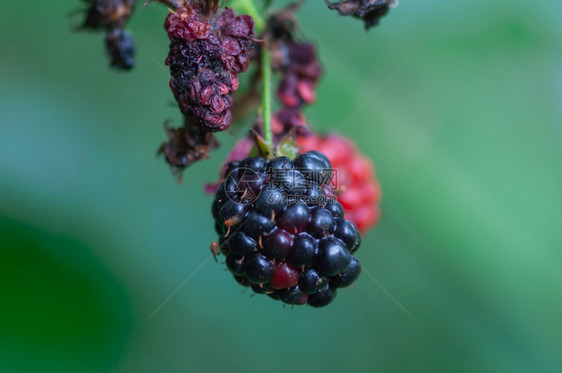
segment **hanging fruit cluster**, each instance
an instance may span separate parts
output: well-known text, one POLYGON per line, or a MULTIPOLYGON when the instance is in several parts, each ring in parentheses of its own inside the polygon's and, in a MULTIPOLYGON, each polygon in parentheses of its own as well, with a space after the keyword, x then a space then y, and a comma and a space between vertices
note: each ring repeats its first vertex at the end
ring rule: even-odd
MULTIPOLYGON (((323 72, 316 46, 302 37, 298 29, 296 14, 301 4, 293 4, 284 9, 259 11, 253 0, 232 1, 233 7, 246 14, 237 15, 233 9, 221 6, 218 0, 154 0, 168 6, 170 11, 163 25, 171 43, 165 63, 170 69, 170 87, 183 118, 183 126, 178 128, 165 127, 169 138, 159 150, 178 178, 191 164, 209 157, 209 152, 219 146, 213 134, 229 129, 245 113, 258 110, 256 121, 248 136, 237 142, 219 171, 219 182, 206 185, 205 191, 216 196, 211 209, 218 238, 210 247, 214 255, 224 254, 226 267, 239 284, 287 304, 321 307, 331 303, 339 289, 351 286, 361 273, 361 265, 355 255, 361 244, 361 236, 378 223, 380 215, 381 190, 372 162, 360 152, 353 141, 337 134, 318 134, 308 125, 303 109, 316 101, 316 89, 323 72), (244 90, 234 95, 239 89, 241 74, 254 67, 244 90), (276 93, 279 109, 272 114, 272 90, 276 93)), ((123 29, 134 7, 134 0, 89 0, 83 29, 105 29, 107 47, 113 66, 128 69, 132 67, 134 48, 130 34, 123 29)), ((328 3, 328 8, 364 21, 366 28, 374 26, 396 4, 394 0, 343 0, 328 3)))

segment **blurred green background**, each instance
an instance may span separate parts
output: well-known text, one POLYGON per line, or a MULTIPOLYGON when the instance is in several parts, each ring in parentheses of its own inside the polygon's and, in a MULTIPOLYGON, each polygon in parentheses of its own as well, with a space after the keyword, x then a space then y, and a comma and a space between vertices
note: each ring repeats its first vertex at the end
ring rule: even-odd
POLYGON ((78 1, 1 1, 0 15, 0 371, 103 371, 126 372, 233 370, 248 372, 304 370, 319 371, 561 371, 562 321, 562 27, 559 19, 562 3, 553 1, 405 1, 368 34, 359 23, 328 11, 322 1, 308 1, 300 15, 303 34, 317 42, 326 73, 320 85, 317 104, 307 109, 309 121, 320 130, 331 130, 356 111, 340 132, 353 138, 375 162, 384 191, 382 223, 365 237, 359 257, 365 268, 410 312, 412 320, 365 272, 353 290, 341 291, 335 303, 325 309, 285 308, 265 297, 243 293, 221 266, 209 260, 153 318, 146 320, 168 295, 209 257, 209 243, 215 238, 210 209, 212 197, 202 195, 203 184, 216 178, 218 168, 233 140, 221 135, 222 148, 208 161, 193 166, 179 185, 155 150, 166 137, 161 124, 168 117, 180 123, 165 73, 153 59, 164 61, 168 43, 162 25, 167 9, 161 6, 138 7, 130 26, 138 43, 137 68, 129 74, 108 70, 100 34, 70 33, 69 11, 80 7, 78 1))

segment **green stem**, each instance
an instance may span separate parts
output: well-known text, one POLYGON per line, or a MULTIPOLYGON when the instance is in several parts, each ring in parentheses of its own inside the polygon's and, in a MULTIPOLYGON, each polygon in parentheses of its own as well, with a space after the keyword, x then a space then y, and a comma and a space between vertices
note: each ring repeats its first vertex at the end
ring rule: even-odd
MULTIPOLYGON (((271 123, 272 100, 271 93, 272 79, 271 77, 272 73, 270 53, 265 44, 262 45, 261 58, 262 84, 262 109, 263 125, 264 139, 269 148, 273 150, 273 139, 271 123)), ((254 19, 256 31, 260 33, 264 31, 266 27, 266 22, 259 12, 254 0, 237 0, 237 6, 243 12, 249 15, 254 19)))
POLYGON ((262 105, 263 127, 265 141, 270 148, 273 149, 273 139, 271 123, 271 104, 272 100, 271 95, 271 73, 272 75, 270 52, 263 44, 261 53, 262 65, 262 105))

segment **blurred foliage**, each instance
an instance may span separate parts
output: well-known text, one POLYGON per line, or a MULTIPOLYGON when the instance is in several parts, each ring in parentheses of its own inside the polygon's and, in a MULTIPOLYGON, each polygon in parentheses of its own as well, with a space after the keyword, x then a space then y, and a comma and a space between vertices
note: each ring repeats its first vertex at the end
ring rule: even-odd
POLYGON ((7 219, 1 219, 2 243, 0 254, 0 293, 3 297, 0 312, 0 347, 3 365, 9 364, 41 370, 58 370, 61 366, 83 371, 85 367, 98 368, 108 368, 117 362, 130 334, 131 315, 128 309, 127 295, 123 288, 99 262, 87 247, 76 240, 47 233, 7 219))
POLYGON ((209 256, 209 242, 215 239, 210 210, 211 198, 202 193, 203 183, 216 179, 218 167, 233 142, 228 136, 219 136, 223 146, 209 161, 193 166, 179 185, 155 150, 166 137, 161 124, 169 117, 179 124, 163 63, 168 43, 161 25, 167 8, 154 4, 138 8, 130 26, 138 43, 137 66, 130 74, 108 70, 101 34, 71 33, 68 15, 80 2, 1 2, 0 11, 0 125, 0 347, 0 371, 249 371, 305 369, 315 371, 368 370, 393 371, 561 371, 562 253, 562 140, 561 3, 542 0, 527 4, 505 0, 460 2, 404 1, 367 34, 359 23, 326 10, 322 1, 307 1, 300 18, 303 34, 317 43, 327 73, 319 86, 318 102, 306 111, 311 124, 324 131, 335 130, 352 137, 375 162, 384 191, 382 224, 367 236, 358 256, 367 270, 415 317, 413 321, 365 272, 353 290, 342 291, 333 305, 325 309, 285 308, 267 298, 242 293, 222 267, 209 260, 152 319, 145 321, 163 300, 209 256))

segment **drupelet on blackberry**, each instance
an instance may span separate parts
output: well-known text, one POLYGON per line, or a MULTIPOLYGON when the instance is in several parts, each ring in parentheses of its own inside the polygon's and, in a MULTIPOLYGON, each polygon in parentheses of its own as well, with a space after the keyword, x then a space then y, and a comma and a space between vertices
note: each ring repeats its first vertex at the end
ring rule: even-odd
POLYGON ((360 263, 352 254, 359 248, 361 240, 355 224, 345 219, 343 209, 330 193, 329 186, 334 172, 329 161, 322 153, 312 151, 298 155, 294 160, 284 157, 268 160, 258 157, 253 157, 229 164, 224 182, 218 188, 212 209, 221 252, 226 256, 226 266, 240 284, 251 287, 256 293, 264 294, 288 304, 322 307, 330 303, 336 295, 338 288, 350 286, 360 274, 360 263))

